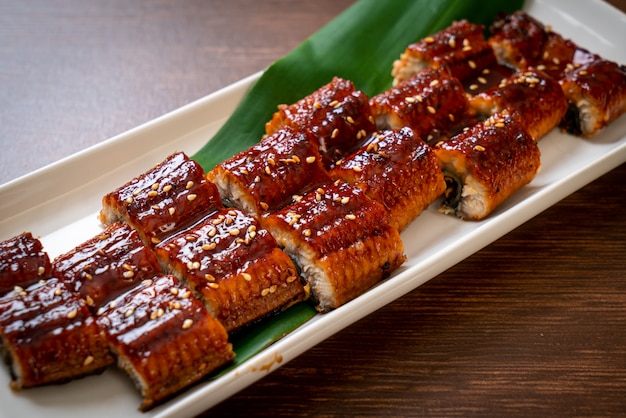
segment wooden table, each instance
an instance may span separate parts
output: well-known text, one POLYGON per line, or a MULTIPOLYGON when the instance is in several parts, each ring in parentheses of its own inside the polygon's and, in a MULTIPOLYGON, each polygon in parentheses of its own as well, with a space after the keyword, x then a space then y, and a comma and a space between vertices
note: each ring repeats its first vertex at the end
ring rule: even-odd
MULTIPOLYGON (((626 414, 626 196, 624 185, 625 163, 433 280, 343 331, 211 410, 206 416, 232 415, 395 416, 498 416, 521 415, 550 416, 613 416, 626 414)), ((161 115, 266 67, 350 5, 350 0, 320 0, 313 2, 232 0, 220 1, 109 0, 91 3, 80 0, 33 0, 26 2, 5 0, 0 6, 0 184, 13 179, 161 115)), ((626 11, 626 0, 610 1, 626 11)))

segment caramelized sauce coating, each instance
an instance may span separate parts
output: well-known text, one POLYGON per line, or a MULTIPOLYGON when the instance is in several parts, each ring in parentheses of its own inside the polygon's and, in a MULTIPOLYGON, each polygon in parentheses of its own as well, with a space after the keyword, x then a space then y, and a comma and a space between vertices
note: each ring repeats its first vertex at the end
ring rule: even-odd
POLYGON ((472 78, 479 74, 482 69, 494 66, 497 62, 495 55, 483 35, 484 26, 471 23, 466 20, 454 22, 444 29, 413 44, 409 45, 398 60, 394 62, 392 72, 394 86, 398 84, 427 68, 438 69, 446 69, 455 77, 462 81, 472 78))
POLYGON ((311 134, 317 145, 325 167, 329 167, 333 162, 341 158, 358 146, 375 127, 369 108, 369 99, 362 91, 356 90, 352 82, 335 76, 331 82, 293 104, 289 105, 279 105, 278 110, 266 125, 266 133, 270 135, 283 127, 288 126, 311 134))
POLYGON ((331 170, 330 174, 333 179, 340 179, 364 190, 367 196, 383 205, 388 212, 389 224, 400 232, 446 190, 446 184, 437 159, 431 147, 424 142, 409 128, 403 128, 399 130, 388 130, 373 134, 360 149, 344 159, 331 170))
POLYGON ((55 275, 65 282, 71 290, 77 293, 82 297, 93 312, 97 312, 100 307, 143 280, 151 278, 160 271, 159 263, 151 250, 144 246, 136 231, 126 224, 114 223, 109 226, 101 233, 54 260, 55 275))
POLYGON ((165 269, 170 270, 188 284, 192 290, 202 298, 211 313, 222 322, 228 331, 237 329, 270 313, 305 298, 307 294, 299 279, 296 269, 291 260, 278 249, 275 239, 260 224, 256 219, 236 209, 226 209, 208 217, 193 227, 159 244, 156 248, 156 252, 165 269))
POLYGON ((448 183, 448 187, 442 209, 444 213, 455 214, 463 219, 474 220, 483 219, 512 194, 534 178, 540 166, 540 152, 535 142, 517 122, 509 117, 496 114, 484 121, 476 124, 447 141, 443 141, 434 148, 448 183))
POLYGON ((55 278, 48 278, 25 288, 19 288, 0 297, 0 336, 3 343, 3 349, 11 365, 12 382, 11 388, 18 389, 62 382, 89 374, 101 372, 114 361, 109 352, 104 334, 98 326, 84 302, 73 294, 62 282, 55 278))
POLYGON ((0 242, 0 296, 12 290, 16 286, 26 287, 43 278, 49 277, 51 272, 51 264, 48 254, 44 251, 41 243, 38 239, 34 238, 30 232, 25 232, 7 240, 0 242))
POLYGON ((143 398, 141 409, 146 411, 204 377, 213 370, 229 362, 235 357, 223 326, 208 313, 201 302, 191 295, 191 291, 180 285, 174 276, 156 276, 151 280, 145 280, 135 288, 113 300, 102 312, 96 321, 106 333, 111 349, 118 359, 118 363, 134 380, 141 391, 143 398))
POLYGON ((222 208, 221 199, 216 187, 205 179, 203 170, 195 161, 191 160, 183 153, 175 153, 153 168, 103 197, 103 208, 100 214, 100 218, 104 224, 120 221, 126 222, 138 231, 143 241, 148 245, 156 244, 169 235, 191 224, 206 214, 222 208))
POLYGON ((414 130, 416 134, 430 142, 429 136, 433 138, 446 137, 460 131, 471 117, 469 103, 465 95, 463 87, 458 79, 451 76, 447 70, 443 69, 436 70, 426 69, 407 80, 376 96, 371 99, 371 107, 379 129, 398 129, 407 126, 414 130))
POLYGON ((321 157, 309 135, 289 127, 277 131, 246 150, 217 165, 212 171, 207 174, 207 178, 216 184, 222 196, 235 206, 255 215, 262 215, 279 209, 290 201, 293 194, 300 194, 329 180, 328 174, 323 166, 321 157))
POLYGON ((387 213, 382 205, 368 198, 362 190, 337 180, 297 199, 294 203, 269 216, 264 222, 281 247, 294 259, 311 288, 312 296, 318 310, 324 312, 335 308, 355 298, 392 273, 405 259, 403 247, 398 231, 387 223, 387 213))
POLYGON ((574 68, 597 59, 598 56, 580 47, 570 40, 564 38, 525 12, 518 11, 511 14, 499 16, 490 27, 491 35, 488 40, 500 62, 521 70, 531 67, 535 67, 543 71, 551 77, 560 78, 567 69, 574 68))
POLYGON ((503 79, 499 85, 475 96, 470 101, 471 106, 479 113, 486 116, 490 116, 499 113, 507 113, 524 127, 534 140, 538 140, 558 125, 564 116, 568 106, 566 98, 557 80, 548 76, 542 71, 531 68, 514 74, 510 77, 503 79))
POLYGON ((561 125, 565 130, 573 134, 589 137, 593 136, 610 123, 626 112, 626 66, 605 60, 598 60, 579 67, 566 73, 560 83, 569 103, 568 111, 561 125))

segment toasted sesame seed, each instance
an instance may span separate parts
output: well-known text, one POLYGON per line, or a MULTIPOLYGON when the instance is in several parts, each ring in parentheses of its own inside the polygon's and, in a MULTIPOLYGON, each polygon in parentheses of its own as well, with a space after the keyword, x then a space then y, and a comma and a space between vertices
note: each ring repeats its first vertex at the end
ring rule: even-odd
POLYGON ((495 126, 498 128, 502 128, 505 127, 505 123, 501 122, 497 122, 496 124, 495 122, 495 126))
POLYGON ((348 117, 346 119, 348 123, 353 124, 355 123, 354 119, 350 116, 346 116, 348 117))
POLYGON ((469 39, 465 38, 464 37, 462 44, 463 42, 463 46, 469 46, 470 44, 470 43, 469 39))
POLYGON ((583 76, 588 74, 589 73, 585 70, 580 70, 578 74, 580 75, 584 75, 583 76))
POLYGON ((168 210, 168 212, 170 215, 174 215, 176 211, 176 208, 172 207, 171 206, 168 210))
POLYGON ((152 190, 157 190, 159 187, 159 183, 157 182, 158 183, 154 183, 151 187, 152 190))
POLYGON ((474 90, 478 89, 479 86, 477 84, 473 84, 469 86, 470 90, 474 90))
POLYGON ((178 295, 179 291, 179 289, 175 287, 171 288, 170 289, 170 293, 174 295, 178 295))
POLYGON ((479 152, 485 151, 485 148, 484 147, 480 145, 477 145, 473 148, 477 151, 481 151, 479 152))
POLYGON ((192 201, 196 199, 197 195, 195 194, 191 194, 187 195, 187 201, 192 201))
POLYGON ((210 282, 206 285, 209 287, 213 289, 218 289, 219 287, 218 283, 210 282))
POLYGON ((60 296, 63 292, 62 288, 58 288, 56 289, 55 289, 54 293, 56 296, 60 296))
POLYGON ((270 175, 271 173, 271 168, 269 166, 265 166, 265 170, 264 170, 266 174, 270 175))
POLYGON ((243 274, 242 272, 242 276, 246 281, 250 281, 252 280, 252 276, 248 273, 244 272, 243 274))
POLYGON ((133 196, 137 196, 140 192, 141 194, 141 189, 137 188, 139 189, 135 189, 132 193, 133 196))
POLYGON ((480 82, 478 83, 485 84, 487 83, 487 80, 483 77, 479 77, 476 79, 480 82))
POLYGON ((153 320, 155 320, 157 317, 157 313, 158 312, 154 311, 150 314, 150 319, 153 320))
POLYGON ((436 109, 432 106, 427 106, 427 109, 429 113, 434 114, 436 113, 436 109))
POLYGON ((422 96, 418 94, 419 95, 416 95, 414 96, 417 101, 421 103, 423 101, 423 97, 422 96))
POLYGON ((363 171, 362 167, 358 166, 354 166, 353 168, 352 166, 352 170, 356 172, 361 172, 363 171))
POLYGON ((265 288, 261 291, 261 295, 263 296, 267 296, 270 292, 270 289, 269 288, 265 288))
POLYGON ((212 242, 213 243, 203 244, 201 248, 205 251, 210 251, 216 248, 216 243, 212 242))
POLYGON ((333 139, 337 137, 339 135, 339 131, 336 127, 332 132, 331 134, 331 138, 333 139))
POLYGON ((201 265, 201 263, 197 261, 194 261, 192 264, 192 268, 195 269, 200 269, 201 265))
POLYGON ((438 85, 439 84, 439 80, 435 79, 436 80, 432 80, 430 83, 430 86, 433 87, 438 85))
POLYGON ((90 355, 88 356, 87 356, 83 362, 83 366, 85 367, 88 366, 94 362, 94 357, 90 355))
POLYGON ((146 279, 141 282, 143 286, 149 286, 153 283, 152 279, 146 279))
POLYGON ((333 107, 335 107, 339 105, 340 104, 338 100, 335 100, 331 101, 328 105, 328 106, 333 107))
POLYGON ((451 113, 449 113, 448 116, 449 120, 453 122, 454 122, 455 118, 455 116, 451 113))
POLYGON ((185 330, 190 328, 193 324, 193 320, 191 319, 185 319, 185 320, 182 325, 182 329, 184 329, 185 330))
POLYGON ((85 278, 88 280, 93 280, 93 276, 92 275, 88 273, 84 273, 85 278))
POLYGON ((167 185, 163 187, 163 191, 167 193, 168 192, 172 189, 173 186, 168 184, 169 185, 167 185))
POLYGON ((134 311, 134 308, 132 308, 128 309, 125 313, 124 316, 127 318, 133 315, 134 311))
POLYGON ((341 198, 341 203, 345 205, 345 204, 349 203, 350 199, 350 197, 345 197, 341 198))
POLYGON ((311 230, 309 229, 305 229, 304 231, 303 229, 303 233, 306 237, 310 237, 311 235, 311 230))
POLYGON ((158 195, 158 192, 154 190, 152 190, 146 194, 150 197, 154 197, 158 195))
POLYGON ((456 46, 456 42, 455 38, 450 38, 448 42, 448 43, 451 48, 455 48, 456 46))
POLYGON ((269 289, 270 293, 275 293, 276 289, 277 289, 277 285, 271 285, 269 289))
POLYGON ((352 214, 347 214, 346 216, 345 214, 345 218, 349 220, 356 220, 356 215, 352 214))
POLYGON ((310 164, 315 162, 316 161, 316 157, 314 156, 310 156, 306 158, 306 162, 310 164))
POLYGON ((85 299, 86 304, 89 306, 93 307, 95 304, 94 300, 88 295, 87 295, 85 299))
POLYGON ((476 63, 474 61, 470 60, 469 59, 468 64, 471 69, 475 69, 476 67, 476 63))
POLYGON ((180 294, 180 297, 184 299, 188 299, 191 295, 191 291, 189 290, 184 290, 182 294, 180 294))
POLYGON ((434 38, 429 36, 429 37, 424 38, 424 41, 427 43, 431 43, 435 42, 435 39, 434 38))
POLYGON ((263 210, 267 210, 269 207, 269 205, 268 204, 264 202, 260 202, 260 205, 263 210))
POLYGON ((174 301, 172 304, 173 309, 180 310, 182 307, 181 303, 178 301, 174 301))
POLYGON ((287 283, 290 283, 296 280, 297 278, 297 276, 289 276, 286 280, 287 283))
POLYGON ((69 319, 72 319, 76 317, 78 313, 78 311, 76 310, 72 310, 65 316, 69 319))
POLYGON ((313 105, 314 108, 319 109, 323 106, 318 102, 315 102, 313 105))
POLYGON ((127 278, 132 278, 134 276, 134 272, 132 271, 126 271, 123 273, 123 277, 129 279, 127 278))
POLYGON ((132 196, 128 196, 125 200, 125 202, 129 204, 133 202, 133 200, 134 200, 132 196))
POLYGON ((465 52, 471 51, 472 47, 469 45, 464 47, 463 47, 462 51, 465 52))
POLYGON ((415 103, 416 101, 415 97, 411 96, 408 97, 406 97, 405 100, 407 103, 415 103))

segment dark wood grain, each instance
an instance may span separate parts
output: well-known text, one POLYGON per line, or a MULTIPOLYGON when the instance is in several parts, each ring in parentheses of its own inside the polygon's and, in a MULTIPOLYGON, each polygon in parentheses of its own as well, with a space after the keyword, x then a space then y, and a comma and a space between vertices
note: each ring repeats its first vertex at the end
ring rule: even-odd
MULTIPOLYGON (((626 167, 625 163, 426 284, 334 336, 206 413, 210 416, 626 416, 626 167)), ((205 95, 266 67, 350 5, 349 0, 320 0, 315 2, 231 0, 131 1, 32 0, 0 3, 0 178, 1 184, 97 143, 205 95)), ((609 0, 624 11, 626 0, 609 0)))

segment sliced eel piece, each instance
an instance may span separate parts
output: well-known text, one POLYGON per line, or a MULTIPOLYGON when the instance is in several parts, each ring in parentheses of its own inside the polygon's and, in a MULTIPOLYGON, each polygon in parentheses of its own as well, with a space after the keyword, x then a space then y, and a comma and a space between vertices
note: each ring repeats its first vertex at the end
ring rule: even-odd
POLYGON ((0 243, 0 296, 14 289, 15 286, 25 287, 34 283, 43 278, 49 277, 51 272, 51 263, 48 255, 43 249, 42 243, 29 232, 25 232, 1 242, 0 243))
POLYGON ((477 113, 485 116, 489 116, 500 113, 507 113, 524 127, 533 139, 537 141, 554 128, 558 126, 566 112, 568 105, 567 100, 557 80, 550 77, 540 70, 530 68, 523 71, 517 72, 501 81, 499 85, 473 96, 470 100, 470 104, 477 113))
POLYGON ((524 11, 517 11, 511 14, 504 14, 499 16, 490 27, 491 34, 488 41, 500 63, 507 65, 518 70, 524 70, 529 67, 534 67, 540 69, 553 78, 560 78, 563 72, 599 58, 598 56, 580 47, 572 41, 565 38, 524 11))
POLYGON ((225 327, 230 332, 236 330, 274 312, 285 308, 308 297, 308 289, 302 284, 295 266, 289 257, 279 249, 275 240, 256 219, 237 209, 225 209, 208 217, 193 227, 160 243, 155 249, 164 269, 181 278, 206 305, 208 309, 225 327))
POLYGON ((406 127, 398 130, 386 130, 372 134, 361 148, 345 158, 329 172, 333 180, 340 179, 364 190, 367 196, 383 205, 387 211, 390 225, 400 232, 446 190, 446 184, 438 160, 431 148, 409 128, 406 127))
POLYGON ((492 49, 487 42, 483 34, 483 26, 471 23, 466 20, 454 21, 450 26, 407 47, 398 60, 393 63, 392 76, 394 77, 393 84, 396 85, 410 78, 427 68, 435 69, 446 68, 455 77, 464 82, 479 75, 482 70, 496 65, 497 61, 492 49))
POLYGON ((139 409, 147 410, 161 403, 205 377, 211 372, 228 363, 235 357, 224 327, 207 312, 203 304, 193 296, 190 290, 181 285, 174 276, 156 276, 152 279, 145 280, 136 287, 119 296, 103 309, 97 321, 106 334, 111 350, 117 359, 118 366, 127 372, 139 389, 143 398, 139 409))
POLYGON ((407 126, 413 129, 415 133, 427 142, 435 142, 442 137, 448 137, 459 131, 472 119, 469 104, 460 81, 454 77, 445 69, 425 69, 407 80, 371 98, 371 106, 378 129, 398 129, 407 126))
POLYGON ((43 385, 61 383, 87 375, 101 372, 115 361, 109 351, 104 332, 100 328, 83 300, 74 294, 63 282, 56 278, 47 277, 28 287, 18 287, 0 298, 0 330, 1 350, 10 365, 12 378, 10 385, 15 390, 43 385))
POLYGON ((153 252, 143 244, 136 231, 126 224, 116 222, 110 225, 101 233, 74 248, 70 251, 55 258, 53 263, 55 275, 65 282, 71 290, 79 294, 95 314, 101 307, 122 293, 135 286, 143 280, 151 278, 160 272, 159 264, 153 252))
POLYGON ((283 104, 278 106, 278 110, 266 125, 266 133, 270 135, 286 126, 292 127, 299 131, 308 132, 314 139, 322 157, 324 166, 328 168, 333 163, 350 152, 362 142, 368 134, 376 129, 370 112, 369 99, 365 93, 356 89, 350 80, 334 77, 329 83, 294 103, 290 105, 283 104))
POLYGON ((216 185, 222 197, 228 204, 241 209, 252 215, 261 216, 279 209, 290 202, 293 195, 303 193, 307 190, 328 181, 329 177, 322 163, 321 156, 309 134, 287 126, 266 137, 256 144, 214 167, 207 175, 208 179, 216 185))
POLYGON ((378 203, 368 198, 362 190, 337 180, 303 196, 294 203, 265 218, 265 224, 278 243, 295 261, 311 288, 311 297, 318 311, 326 312, 342 305, 357 297, 388 276, 405 261, 403 245, 397 230, 389 225, 385 209, 378 203))
POLYGON ((560 84, 568 101, 569 107, 561 125, 567 132, 585 137, 591 137, 595 135, 610 123, 626 112, 626 66, 605 60, 597 60, 567 72, 564 77, 560 80, 560 84))
POLYGON ((182 151, 171 155, 159 164, 103 197, 100 219, 105 225, 122 220, 135 228, 146 245, 151 246, 159 242, 167 236, 191 224, 207 214, 222 208, 221 198, 215 185, 207 181, 199 164, 188 158, 182 151))
POLYGON ((484 218, 515 192, 534 178, 540 167, 540 152, 536 143, 518 122, 507 116, 494 115, 486 120, 470 127, 464 132, 447 141, 443 141, 435 147, 435 152, 439 160, 448 184, 445 198, 442 204, 441 211, 448 214, 453 214, 465 220, 480 220, 484 218))

